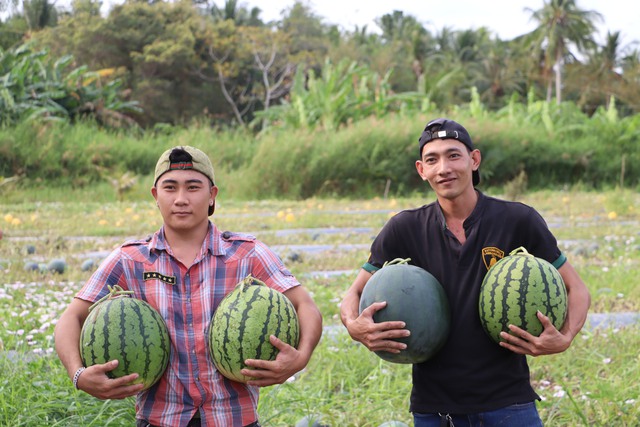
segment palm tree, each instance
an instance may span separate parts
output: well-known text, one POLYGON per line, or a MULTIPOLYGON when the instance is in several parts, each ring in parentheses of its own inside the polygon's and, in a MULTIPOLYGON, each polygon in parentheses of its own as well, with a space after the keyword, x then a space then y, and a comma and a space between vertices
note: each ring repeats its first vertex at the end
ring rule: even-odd
POLYGON ((547 78, 547 102, 551 101, 552 88, 551 71, 555 71, 555 90, 557 104, 561 103, 562 73, 563 66, 567 58, 576 59, 570 49, 573 45, 577 50, 577 52, 582 53, 595 44, 592 36, 595 31, 594 20, 602 20, 602 15, 595 11, 588 11, 578 8, 575 0, 550 0, 544 2, 544 6, 540 10, 524 9, 532 14, 531 18, 538 23, 538 27, 531 33, 533 42, 540 50, 544 51, 543 73, 547 78))
POLYGON ((259 17, 262 11, 259 7, 254 7, 249 10, 246 6, 238 3, 238 0, 226 0, 223 8, 220 8, 214 3, 211 8, 211 15, 215 22, 231 20, 238 26, 261 26, 264 24, 259 17))
POLYGON ((622 79, 620 66, 622 54, 619 32, 607 33, 604 45, 594 47, 588 54, 584 63, 568 64, 566 68, 565 89, 576 101, 582 110, 590 114, 603 105, 608 105, 612 97, 618 97, 622 83, 622 79))
POLYGON ((481 60, 482 68, 477 71, 476 84, 482 101, 490 107, 496 108, 500 106, 501 100, 515 93, 525 93, 526 79, 515 57, 509 47, 509 43, 498 40, 486 50, 481 60))
POLYGON ((48 0, 23 0, 23 12, 29 28, 31 31, 40 30, 47 26, 54 26, 57 21, 57 12, 55 8, 55 2, 51 2, 48 0))

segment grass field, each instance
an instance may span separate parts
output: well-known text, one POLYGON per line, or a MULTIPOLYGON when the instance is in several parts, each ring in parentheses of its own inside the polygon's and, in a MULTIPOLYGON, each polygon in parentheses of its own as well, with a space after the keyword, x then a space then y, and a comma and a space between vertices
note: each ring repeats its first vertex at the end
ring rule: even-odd
MULTIPOLYGON (((107 191, 77 194, 49 193, 41 196, 35 191, 24 194, 3 194, 0 203, 0 228, 5 232, 0 244, 0 322, 0 426, 131 426, 134 422, 133 400, 101 401, 74 389, 53 350, 52 332, 59 315, 91 272, 86 263, 97 263, 111 250, 126 239, 144 237, 162 225, 160 217, 148 193, 131 195, 120 202, 108 201, 107 191), (53 259, 64 259, 68 269, 61 275, 44 268, 53 259), (38 267, 28 272, 27 266, 38 267)), ((307 369, 285 384, 262 389, 259 411, 264 426, 293 426, 305 416, 315 415, 331 426, 376 426, 393 419, 412 425, 408 404, 411 366, 388 364, 349 339, 338 318, 340 300, 367 255, 370 242, 388 218, 401 209, 432 201, 429 193, 424 198, 353 200, 315 199, 300 201, 233 201, 220 196, 214 220, 220 229, 253 233, 279 252, 287 265, 311 292, 322 312, 326 331, 307 369)), ((533 385, 543 399, 538 406, 546 426, 640 426, 640 327, 636 324, 621 326, 616 324, 595 328, 590 321, 564 354, 530 359, 533 385)), ((630 191, 613 190, 602 193, 575 191, 537 192, 526 195, 520 200, 537 208, 548 222, 560 244, 589 287, 593 300, 591 313, 640 313, 640 289, 637 276, 640 265, 640 195, 630 191)))

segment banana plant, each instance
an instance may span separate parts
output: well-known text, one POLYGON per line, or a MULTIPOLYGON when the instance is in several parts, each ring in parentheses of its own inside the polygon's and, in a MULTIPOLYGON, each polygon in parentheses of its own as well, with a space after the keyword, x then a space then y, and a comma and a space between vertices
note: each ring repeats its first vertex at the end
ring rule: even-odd
POLYGON ((396 111, 409 105, 416 110, 420 108, 423 96, 418 93, 409 93, 395 94, 392 90, 389 81, 392 71, 388 71, 385 75, 381 76, 365 66, 353 61, 343 60, 335 64, 327 59, 319 74, 312 70, 298 69, 287 100, 280 105, 272 106, 268 111, 256 112, 257 119, 253 122, 269 122, 280 126, 298 128, 309 128, 320 127, 327 130, 334 130, 342 125, 372 116, 380 117, 392 111, 396 111))
POLYGON ((137 102, 122 99, 122 83, 119 79, 103 82, 98 72, 91 71, 85 65, 70 69, 74 57, 51 58, 47 50, 34 50, 28 43, 13 49, 5 51, 0 50, 0 82, 3 86, 0 90, 0 124, 11 125, 23 120, 44 120, 73 121, 85 118, 91 118, 106 126, 136 126, 130 114, 141 112, 137 102))

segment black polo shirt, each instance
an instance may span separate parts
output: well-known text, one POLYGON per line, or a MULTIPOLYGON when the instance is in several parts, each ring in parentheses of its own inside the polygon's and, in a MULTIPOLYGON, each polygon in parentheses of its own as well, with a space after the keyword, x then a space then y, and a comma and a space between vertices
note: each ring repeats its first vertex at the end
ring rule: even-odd
POLYGON ((550 262, 559 268, 566 260, 544 220, 534 209, 521 203, 501 200, 478 193, 478 202, 472 213, 463 223, 467 241, 462 245, 448 228, 439 204, 435 202, 415 209, 402 211, 389 220, 372 244, 370 258, 363 268, 372 273, 386 262, 398 258, 411 258, 410 263, 424 268, 438 279, 447 294, 451 308, 451 328, 449 337, 443 348, 431 359, 426 362, 413 365, 413 384, 411 396, 411 411, 421 413, 474 413, 488 411, 517 403, 529 402, 539 398, 531 386, 526 357, 502 348, 490 339, 481 326, 479 319, 478 304, 480 287, 489 266, 521 246, 534 255, 550 262))

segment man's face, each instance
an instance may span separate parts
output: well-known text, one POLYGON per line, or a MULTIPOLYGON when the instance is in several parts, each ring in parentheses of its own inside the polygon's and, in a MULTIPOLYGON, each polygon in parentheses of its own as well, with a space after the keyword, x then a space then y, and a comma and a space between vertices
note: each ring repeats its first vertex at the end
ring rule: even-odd
POLYGON ((215 199, 218 190, 216 186, 212 186, 208 178, 202 173, 192 170, 173 170, 162 175, 152 189, 152 193, 158 204, 165 225, 173 229, 188 230, 195 228, 208 220, 208 210, 210 205, 215 199))
POLYGON ((473 188, 472 177, 473 171, 478 169, 480 162, 480 153, 477 149, 470 152, 463 143, 454 139, 437 139, 428 143, 423 147, 422 158, 416 161, 416 169, 423 180, 428 181, 438 196, 452 199, 461 194, 470 187, 473 188))

